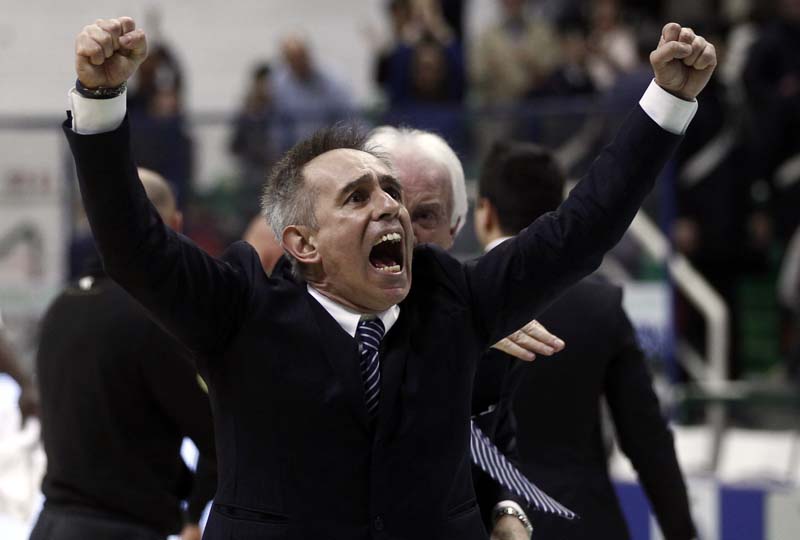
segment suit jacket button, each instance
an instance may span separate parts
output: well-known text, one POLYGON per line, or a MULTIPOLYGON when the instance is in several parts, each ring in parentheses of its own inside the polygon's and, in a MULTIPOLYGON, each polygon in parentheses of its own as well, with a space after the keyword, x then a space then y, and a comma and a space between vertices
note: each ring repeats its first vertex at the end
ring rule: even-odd
POLYGON ((373 525, 376 531, 381 531, 384 529, 385 525, 383 520, 380 516, 376 516, 373 521, 373 525))

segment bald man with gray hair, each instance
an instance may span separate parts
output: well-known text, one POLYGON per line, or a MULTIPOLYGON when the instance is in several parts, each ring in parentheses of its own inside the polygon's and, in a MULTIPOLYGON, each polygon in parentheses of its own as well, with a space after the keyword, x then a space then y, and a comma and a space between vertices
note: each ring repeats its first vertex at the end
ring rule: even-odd
POLYGON ((177 201, 174 192, 164 177, 152 170, 140 166, 138 169, 139 176, 148 198, 155 208, 166 225, 178 232, 182 232, 183 220, 183 215, 177 207, 177 201))

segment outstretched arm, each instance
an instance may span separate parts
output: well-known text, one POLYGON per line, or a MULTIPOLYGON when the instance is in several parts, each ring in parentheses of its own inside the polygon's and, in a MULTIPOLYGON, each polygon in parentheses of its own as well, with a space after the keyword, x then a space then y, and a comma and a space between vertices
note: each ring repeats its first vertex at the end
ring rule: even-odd
POLYGON ((145 33, 136 27, 132 18, 123 17, 118 19, 99 20, 83 29, 76 39, 76 67, 78 91, 72 90, 73 119, 63 126, 75 159, 85 209, 107 272, 152 313, 159 322, 191 349, 209 356, 220 351, 237 329, 249 294, 249 285, 243 263, 231 264, 210 257, 189 240, 166 227, 148 200, 141 184, 131 155, 128 129, 124 117, 124 94, 122 86, 133 75, 148 53, 145 33), (109 94, 119 96, 106 100, 109 94))
POLYGON ((466 267, 466 275, 472 294, 476 325, 483 332, 488 346, 520 328, 569 286, 598 267, 604 254, 616 244, 625 232, 664 165, 676 147, 696 108, 695 98, 708 81, 716 63, 715 49, 702 38, 674 23, 664 26, 658 47, 650 56, 656 79, 611 144, 603 150, 586 175, 557 210, 541 217, 517 235, 466 267))

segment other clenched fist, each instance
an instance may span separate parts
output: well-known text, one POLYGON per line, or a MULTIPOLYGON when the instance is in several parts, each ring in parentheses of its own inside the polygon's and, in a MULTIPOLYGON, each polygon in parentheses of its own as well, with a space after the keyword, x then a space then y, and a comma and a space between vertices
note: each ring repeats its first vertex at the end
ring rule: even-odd
POLYGON ((650 59, 655 75, 655 80, 658 85, 674 95, 687 100, 693 100, 707 84, 717 64, 715 47, 701 36, 696 35, 692 29, 683 27, 676 23, 670 23, 664 26, 658 47, 650 54, 650 59))
POLYGON ((128 16, 114 19, 99 19, 93 24, 86 26, 78 35, 75 43, 77 76, 82 85, 90 89, 101 87, 108 88, 116 87, 129 79, 147 56, 147 45, 144 31, 136 28, 134 20, 128 16))

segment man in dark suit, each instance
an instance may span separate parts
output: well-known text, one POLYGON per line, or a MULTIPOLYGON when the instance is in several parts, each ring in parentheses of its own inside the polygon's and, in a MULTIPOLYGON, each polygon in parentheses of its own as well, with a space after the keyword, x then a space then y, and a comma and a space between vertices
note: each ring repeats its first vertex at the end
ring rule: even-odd
MULTIPOLYGON (((685 485, 674 450, 672 435, 661 413, 643 354, 636 342, 635 332, 621 305, 622 290, 593 275, 577 283, 538 317, 541 322, 566 341, 566 348, 549 359, 523 365, 506 355, 492 349, 478 368, 478 377, 499 372, 498 365, 506 365, 506 396, 517 422, 517 445, 519 466, 547 492, 579 514, 582 519, 570 523, 543 515, 534 516, 536 537, 565 539, 630 538, 607 471, 606 455, 601 432, 601 398, 608 401, 620 445, 636 469, 667 540, 689 540, 695 537, 685 485)), ((541 215, 556 210, 563 200, 564 176, 550 152, 536 145, 523 143, 496 143, 486 159, 479 181, 479 199, 475 212, 476 234, 488 251, 498 246, 541 215)))
MULTIPOLYGON (((37 363, 42 405, 42 436, 48 463, 42 488, 46 501, 30 540, 65 540, 162 539, 180 532, 182 540, 200 540, 199 517, 216 489, 213 425, 208 397, 199 386, 196 371, 184 349, 150 319, 145 311, 118 285, 105 275, 96 259, 76 282, 68 286, 47 310, 42 323, 37 363), (180 450, 184 437, 190 437, 200 450, 197 473, 193 475, 182 461, 180 450), (186 512, 180 508, 184 499, 189 499, 186 512)), ((180 231, 181 216, 169 185, 157 174, 141 169, 139 173, 149 198, 165 224, 180 231)))
POLYGON ((220 484, 206 532, 207 538, 484 539, 485 535, 474 497, 469 458, 471 389, 478 352, 526 324, 557 293, 594 269, 623 233, 692 116, 696 97, 709 78, 716 61, 713 46, 676 24, 668 24, 653 58, 657 79, 618 136, 558 212, 472 264, 464 266, 434 246, 415 246, 401 187, 384 161, 364 146, 364 138, 345 128, 324 130, 293 147, 274 168, 264 193, 264 211, 288 256, 267 279, 253 248, 244 243, 236 243, 218 260, 164 226, 142 192, 130 154, 123 85, 146 55, 145 35, 129 18, 97 21, 80 32, 76 43, 78 83, 71 95, 72 119, 63 126, 75 159, 86 211, 108 272, 194 353, 199 370, 209 385, 217 437, 220 484))

